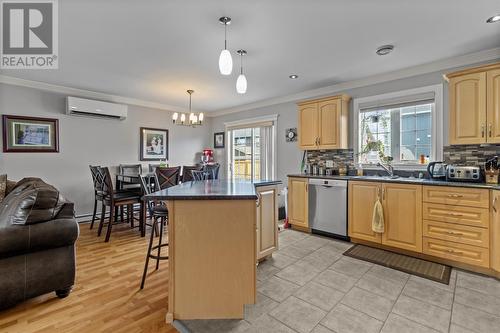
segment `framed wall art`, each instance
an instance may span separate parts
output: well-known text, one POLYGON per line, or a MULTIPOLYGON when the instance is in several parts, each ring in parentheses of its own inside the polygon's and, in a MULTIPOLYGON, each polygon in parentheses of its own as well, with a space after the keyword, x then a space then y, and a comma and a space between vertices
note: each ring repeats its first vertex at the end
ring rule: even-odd
POLYGON ((140 127, 140 161, 151 161, 168 160, 168 129, 163 129, 140 127))
POLYGON ((3 152, 7 153, 16 152, 59 152, 59 136, 58 119, 8 115, 2 115, 3 131, 3 152))
POLYGON ((214 133, 214 148, 216 149, 221 148, 225 148, 225 133, 223 132, 216 132, 218 133, 214 133))

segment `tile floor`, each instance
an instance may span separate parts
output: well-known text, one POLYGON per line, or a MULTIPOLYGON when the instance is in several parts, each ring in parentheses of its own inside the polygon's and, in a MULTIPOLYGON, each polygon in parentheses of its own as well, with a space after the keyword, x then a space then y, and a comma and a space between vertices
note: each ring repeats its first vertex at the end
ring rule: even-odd
POLYGON ((500 332, 500 281, 491 278, 453 269, 449 286, 341 255, 352 244, 286 229, 279 235, 280 250, 270 259, 261 263, 257 270, 257 304, 245 307, 245 320, 200 320, 183 322, 191 332, 201 333, 242 332, 254 333, 277 332, 304 333, 385 332, 403 333, 418 332, 448 332, 457 333, 468 332, 485 333, 500 332))

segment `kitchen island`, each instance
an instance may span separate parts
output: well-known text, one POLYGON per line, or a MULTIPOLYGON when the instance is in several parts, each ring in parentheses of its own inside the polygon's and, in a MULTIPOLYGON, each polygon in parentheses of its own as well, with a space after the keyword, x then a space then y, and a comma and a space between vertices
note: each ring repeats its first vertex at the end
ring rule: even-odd
MULTIPOLYGON (((216 319, 243 318, 244 305, 256 303, 256 270, 258 238, 259 207, 264 199, 256 187, 261 188, 277 187, 278 181, 263 181, 253 182, 222 180, 209 180, 184 183, 146 196, 147 200, 166 200, 169 213, 168 225, 169 257, 169 291, 168 310, 166 321, 193 319, 216 319)), ((267 212, 271 209, 277 220, 276 190, 270 204, 265 204, 267 212)), ((277 228, 274 234, 277 240, 277 228)))

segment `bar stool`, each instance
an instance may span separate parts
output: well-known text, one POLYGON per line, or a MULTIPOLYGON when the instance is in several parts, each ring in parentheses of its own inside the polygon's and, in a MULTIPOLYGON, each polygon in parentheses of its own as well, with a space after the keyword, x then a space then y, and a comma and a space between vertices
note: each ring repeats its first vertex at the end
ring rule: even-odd
MULTIPOLYGON (((148 201, 146 204, 152 220, 152 227, 145 264, 143 275, 142 277, 140 289, 144 288, 150 258, 155 259, 156 261, 156 270, 158 270, 160 260, 167 260, 169 256, 161 256, 161 248, 168 246, 168 242, 162 244, 164 226, 167 222, 168 216, 168 212, 167 207, 160 202, 148 201), (153 245, 155 233, 159 238, 157 245, 153 245)), ((146 194, 151 194, 151 186, 145 176, 141 176, 141 184, 143 188, 143 192, 146 194)), ((156 184, 158 181, 155 176, 156 184)))

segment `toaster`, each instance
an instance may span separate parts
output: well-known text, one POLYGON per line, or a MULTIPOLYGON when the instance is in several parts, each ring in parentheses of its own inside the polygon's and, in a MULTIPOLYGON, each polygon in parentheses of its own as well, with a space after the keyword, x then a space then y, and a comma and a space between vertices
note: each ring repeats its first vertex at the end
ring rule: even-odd
POLYGON ((481 171, 480 167, 476 166, 466 166, 448 165, 446 172, 446 179, 449 181, 462 181, 477 182, 481 182, 481 171))

